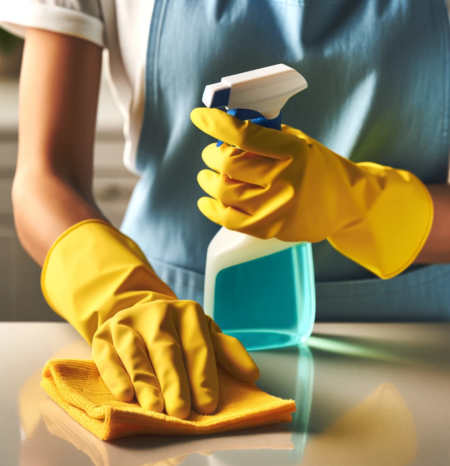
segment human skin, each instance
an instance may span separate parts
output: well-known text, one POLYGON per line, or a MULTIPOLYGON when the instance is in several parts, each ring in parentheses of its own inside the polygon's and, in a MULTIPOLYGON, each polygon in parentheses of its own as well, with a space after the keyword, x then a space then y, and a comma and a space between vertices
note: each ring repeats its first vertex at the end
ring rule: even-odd
POLYGON ((42 266, 48 251, 55 240, 72 225, 87 219, 106 219, 95 203, 92 190, 94 137, 101 71, 102 53, 101 48, 84 40, 36 29, 29 29, 27 33, 20 81, 19 102, 19 146, 17 167, 12 194, 16 230, 23 247, 38 264, 42 266))
MULTIPOLYGON (((102 52, 100 47, 81 39, 41 30, 29 29, 27 33, 20 83, 19 114, 19 146, 17 167, 12 193, 15 223, 18 235, 23 247, 36 262, 42 266, 48 251, 56 239, 72 225, 87 219, 106 219, 98 207, 92 194, 94 136, 101 70, 102 52)), ((434 204, 434 221, 428 240, 417 258, 415 263, 450 263, 450 185, 427 185, 434 204)))

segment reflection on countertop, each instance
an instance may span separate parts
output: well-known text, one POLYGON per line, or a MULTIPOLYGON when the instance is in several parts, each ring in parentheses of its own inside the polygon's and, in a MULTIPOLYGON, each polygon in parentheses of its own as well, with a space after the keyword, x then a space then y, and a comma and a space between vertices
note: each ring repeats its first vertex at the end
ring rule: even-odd
MULTIPOLYGON (((19 407, 22 435, 20 465, 130 465, 237 465, 370 466, 445 465, 450 457, 450 447, 446 439, 450 426, 448 411, 450 399, 450 324, 318 324, 309 345, 271 351, 256 352, 252 355, 262 371, 257 386, 275 396, 294 399, 298 408, 290 424, 276 425, 219 435, 199 437, 142 436, 106 442, 101 441, 84 429, 52 401, 39 386, 41 366, 20 388, 19 407)), ((81 340, 75 339, 70 343, 45 357, 89 358, 89 347, 81 340)), ((21 326, 34 324, 15 324, 14 330, 20 338, 21 326)), ((5 329, 0 324, 0 340, 5 329)), ((45 325, 41 325, 39 333, 45 332, 45 325)), ((4 434, 1 443, 8 441, 4 434)))

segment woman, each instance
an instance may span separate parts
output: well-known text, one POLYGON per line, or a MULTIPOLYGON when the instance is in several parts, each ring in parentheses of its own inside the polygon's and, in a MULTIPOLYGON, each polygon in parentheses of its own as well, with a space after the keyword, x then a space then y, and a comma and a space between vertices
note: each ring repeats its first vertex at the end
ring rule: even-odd
POLYGON ((256 131, 219 111, 197 110, 191 118, 204 132, 247 151, 242 153, 224 143, 222 152, 211 147, 203 155, 212 170, 198 175, 201 186, 214 198, 198 203, 204 214, 215 222, 262 237, 314 241, 319 320, 446 320, 450 316, 449 293, 446 286, 447 265, 422 266, 409 264, 444 264, 450 261, 449 223, 450 191, 448 187, 450 51, 449 21, 444 0, 410 1, 338 0, 334 1, 254 0, 219 1, 157 0, 150 2, 71 0, 24 1, 19 5, 2 4, 0 19, 7 28, 20 34, 27 30, 21 81, 19 158, 13 191, 14 211, 18 234, 26 251, 43 267, 42 285, 47 301, 93 345, 93 357, 107 386, 119 400, 130 401, 134 395, 143 407, 186 418, 192 405, 198 412, 213 413, 217 403, 218 384, 215 361, 242 380, 255 381, 259 370, 237 340, 224 336, 196 302, 201 302, 206 248, 219 227, 202 215, 195 205, 202 192, 194 180, 203 166, 199 155, 212 139, 189 122, 190 111, 199 104, 203 87, 225 76, 282 62, 302 72, 309 84, 308 90, 285 108, 283 133, 256 131), (126 166, 141 175, 122 226, 122 234, 110 227, 92 196, 92 152, 102 47, 108 47, 112 82, 126 117, 126 166), (278 206, 267 215, 265 205, 278 206))

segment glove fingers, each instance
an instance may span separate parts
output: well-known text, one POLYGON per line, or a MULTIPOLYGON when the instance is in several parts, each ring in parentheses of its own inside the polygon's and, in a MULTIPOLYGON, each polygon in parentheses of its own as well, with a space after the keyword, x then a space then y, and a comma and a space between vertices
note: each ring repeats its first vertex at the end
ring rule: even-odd
POLYGON ((164 401, 159 383, 148 355, 144 342, 140 337, 132 328, 123 325, 119 325, 114 327, 113 339, 116 350, 130 378, 134 388, 136 398, 141 407, 150 411, 163 412, 164 408, 164 401))
POLYGON ((239 149, 224 143, 219 147, 217 147, 217 143, 213 143, 205 147, 205 148, 202 152, 202 157, 203 161, 207 164, 209 168, 221 173, 222 171, 224 160, 238 155, 244 153, 239 149))
POLYGON ((213 330, 212 328, 210 332, 217 363, 235 377, 245 382, 254 383, 259 377, 259 370, 255 363, 240 341, 235 338, 213 330))
POLYGON ((283 134, 290 134, 298 138, 302 141, 303 141, 310 147, 314 145, 319 143, 302 131, 291 127, 287 125, 282 125, 282 129, 281 130, 283 134))
POLYGON ((198 205, 201 212, 212 221, 221 225, 229 229, 233 229, 232 227, 240 224, 241 223, 247 223, 251 216, 242 212, 236 212, 234 216, 234 209, 231 207, 224 206, 221 202, 207 197, 199 198, 198 205))
POLYGON ((230 179, 228 176, 218 174, 210 170, 202 170, 198 175, 197 179, 200 186, 206 193, 226 206, 235 208, 249 215, 254 215, 259 205, 263 202, 262 197, 264 196, 265 190, 250 184, 244 183, 230 179))
MULTIPOLYGON (((154 321, 154 327, 142 335, 146 345, 149 355, 152 364, 159 382, 164 399, 166 413, 171 416, 183 419, 189 418, 191 407, 191 400, 189 384, 184 363, 182 351, 177 331, 172 320, 167 318, 167 315, 161 314, 159 322, 154 321)), ((160 309, 151 309, 150 312, 160 312, 160 309)))
POLYGON ((221 225, 230 230, 238 231, 262 239, 266 239, 274 237, 277 231, 278 226, 276 222, 271 222, 273 223, 272 227, 268 227, 261 222, 255 217, 232 207, 225 206, 220 201, 207 197, 199 198, 198 204, 199 210, 208 218, 215 223, 221 225))
POLYGON ((227 175, 232 179, 259 186, 263 188, 267 187, 276 176, 284 169, 286 165, 291 159, 290 157, 283 160, 278 160, 261 156, 248 152, 243 152, 233 147, 224 144, 218 148, 214 145, 207 146, 202 153, 202 157, 206 165, 218 173, 227 175))
POLYGON ((127 402, 131 402, 134 397, 134 389, 130 378, 114 347, 108 325, 104 324, 94 336, 92 344, 92 356, 94 361, 105 384, 112 394, 118 401, 127 402))
POLYGON ((196 108, 191 113, 191 120, 199 129, 215 138, 246 151, 274 158, 283 158, 289 155, 293 155, 297 153, 301 146, 301 139, 296 136, 272 129, 262 127, 254 124, 248 121, 243 122, 237 118, 217 109, 201 108, 196 108))
POLYGON ((186 301, 180 301, 178 305, 183 312, 178 313, 179 319, 177 326, 183 350, 185 365, 190 384, 192 404, 196 412, 203 414, 212 414, 215 410, 217 406, 219 389, 217 370, 213 346, 211 340, 205 315, 200 305, 194 302, 186 301))

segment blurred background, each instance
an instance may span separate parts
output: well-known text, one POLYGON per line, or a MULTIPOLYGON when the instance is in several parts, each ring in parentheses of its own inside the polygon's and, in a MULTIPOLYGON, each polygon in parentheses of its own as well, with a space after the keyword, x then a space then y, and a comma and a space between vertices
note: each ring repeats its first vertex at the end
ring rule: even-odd
MULTIPOLYGON (((56 321, 61 320, 47 305, 41 294, 40 285, 40 269, 23 250, 18 240, 14 226, 11 197, 11 191, 17 156, 18 124, 18 87, 23 46, 23 41, 11 35, 0 28, 0 321, 56 321)), ((120 226, 127 205, 137 178, 125 169, 122 160, 124 142, 122 134, 123 119, 115 103, 107 82, 105 73, 103 73, 97 119, 97 129, 95 147, 94 172, 94 193, 101 209, 115 226, 120 226)))

